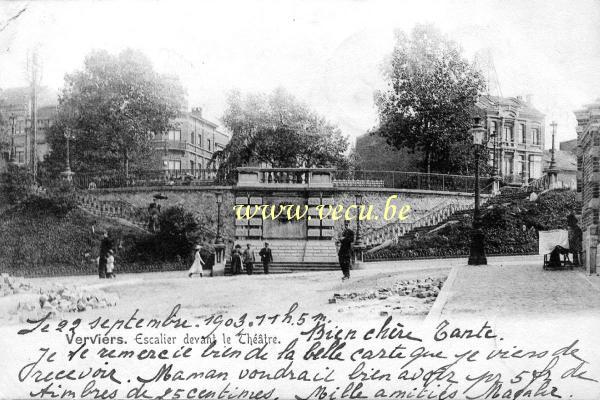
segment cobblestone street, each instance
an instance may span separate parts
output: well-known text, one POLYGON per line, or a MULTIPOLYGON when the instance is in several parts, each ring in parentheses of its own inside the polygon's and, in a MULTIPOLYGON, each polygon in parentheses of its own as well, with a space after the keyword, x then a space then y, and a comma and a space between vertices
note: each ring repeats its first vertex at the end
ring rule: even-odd
POLYGON ((519 315, 546 315, 583 314, 592 313, 597 315, 600 310, 600 276, 589 276, 580 270, 543 271, 542 260, 538 255, 508 262, 501 262, 497 259, 488 260, 489 266, 456 266, 456 275, 442 310, 443 316, 475 313, 482 317, 505 317, 519 315))

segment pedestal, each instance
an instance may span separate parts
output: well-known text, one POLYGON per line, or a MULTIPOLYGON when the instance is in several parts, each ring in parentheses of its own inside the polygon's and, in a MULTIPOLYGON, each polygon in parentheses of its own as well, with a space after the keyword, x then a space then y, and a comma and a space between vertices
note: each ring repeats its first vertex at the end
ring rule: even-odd
POLYGON ((71 170, 66 170, 60 173, 62 179, 68 182, 72 182, 74 174, 71 170))
POLYGON ((213 268, 213 276, 225 276, 225 266, 226 262, 225 251, 225 244, 221 243, 215 243, 215 262, 213 268))
POLYGON ((354 264, 353 269, 357 270, 358 269, 363 269, 365 265, 364 260, 364 251, 366 247, 361 241, 357 242, 356 241, 354 245, 353 243, 354 259, 354 264))
POLYGON ((497 195, 500 193, 500 183, 501 177, 497 175, 493 177, 492 195, 496 196, 497 195))

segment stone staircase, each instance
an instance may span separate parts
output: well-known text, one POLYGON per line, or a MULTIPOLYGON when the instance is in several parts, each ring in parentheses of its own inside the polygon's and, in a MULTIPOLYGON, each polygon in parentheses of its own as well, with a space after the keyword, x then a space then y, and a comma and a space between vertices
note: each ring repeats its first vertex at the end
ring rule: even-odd
POLYGON ((142 209, 122 200, 107 201, 105 200, 99 200, 93 196, 80 194, 76 194, 76 198, 79 208, 96 216, 117 219, 125 221, 130 225, 135 226, 143 230, 147 231, 147 213, 142 209))
MULTIPOLYGON (((256 255, 256 262, 254 268, 254 273, 258 274, 263 273, 262 263, 260 261, 259 251, 263 246, 265 241, 268 242, 272 252, 274 260, 270 267, 270 273, 283 273, 303 271, 320 271, 335 270, 339 269, 337 254, 337 250, 334 242, 330 240, 316 240, 281 239, 277 240, 266 240, 260 241, 256 240, 240 241, 236 243, 241 245, 243 250, 249 242, 256 255)), ((225 274, 231 274, 231 259, 228 260, 225 270, 225 274)), ((230 254, 226 256, 230 258, 230 254)))

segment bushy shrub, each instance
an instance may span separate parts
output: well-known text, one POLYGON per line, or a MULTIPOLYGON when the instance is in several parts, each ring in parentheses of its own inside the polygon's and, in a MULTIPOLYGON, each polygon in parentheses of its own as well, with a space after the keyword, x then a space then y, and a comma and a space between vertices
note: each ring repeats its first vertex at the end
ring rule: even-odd
POLYGON ((162 254, 165 259, 170 259, 177 256, 182 257, 188 257, 192 251, 195 241, 194 234, 198 227, 198 222, 194 214, 186 210, 181 205, 168 208, 161 213, 159 218, 160 230, 156 237, 158 246, 162 254))
POLYGON ((10 204, 16 204, 27 199, 32 194, 35 192, 35 181, 32 173, 30 173, 28 169, 10 165, 7 171, 3 174, 2 179, 3 182, 2 189, 6 198, 10 204))

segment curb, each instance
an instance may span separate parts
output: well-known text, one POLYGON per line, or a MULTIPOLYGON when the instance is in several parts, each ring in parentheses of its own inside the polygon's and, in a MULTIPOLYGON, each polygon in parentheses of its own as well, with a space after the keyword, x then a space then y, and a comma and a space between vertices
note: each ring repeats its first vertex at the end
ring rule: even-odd
POLYGON ((463 265, 457 265, 453 266, 445 282, 432 307, 427 315, 425 319, 425 323, 435 322, 440 319, 444 307, 451 296, 452 296, 453 292, 452 288, 455 281, 458 273, 458 269, 463 267, 463 265))

